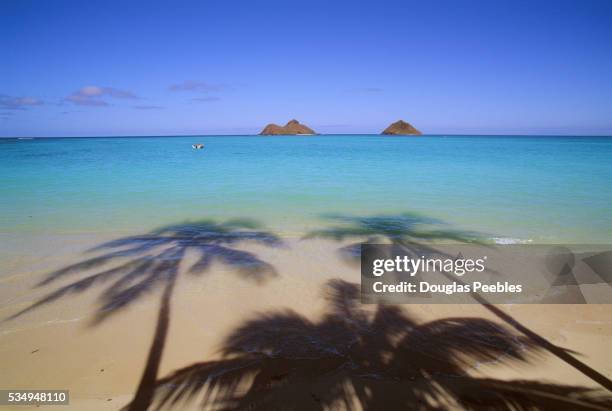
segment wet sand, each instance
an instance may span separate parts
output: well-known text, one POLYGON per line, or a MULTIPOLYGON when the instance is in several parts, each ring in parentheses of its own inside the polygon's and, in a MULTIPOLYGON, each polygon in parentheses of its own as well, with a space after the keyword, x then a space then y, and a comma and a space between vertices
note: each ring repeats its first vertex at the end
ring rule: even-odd
MULTIPOLYGON (((157 319, 162 288, 154 288, 127 307, 118 311, 99 323, 94 323, 100 307, 99 297, 108 284, 101 282, 81 292, 68 294, 15 318, 0 322, 0 387, 7 389, 69 389, 71 410, 116 410, 130 402, 136 390, 146 362, 157 319)), ((323 291, 329 280, 338 279, 359 284, 359 269, 340 258, 337 252, 339 244, 331 241, 288 238, 284 246, 243 245, 238 248, 250 251, 274 267, 278 274, 260 283, 245 278, 223 264, 214 263, 200 276, 185 272, 197 257, 188 253, 180 264, 181 275, 175 286, 170 304, 169 328, 158 374, 159 379, 193 363, 222 358, 223 339, 245 321, 267 312, 289 309, 313 322, 320 320, 330 308, 323 291)), ((3 272, 0 278, 0 319, 6 319, 52 292, 91 271, 76 272, 46 286, 36 287, 49 273, 83 259, 85 250, 113 238, 87 235, 65 235, 58 238, 51 236, 33 236, 29 238, 3 238, 3 272)), ((501 310, 551 343, 578 352, 577 358, 606 377, 612 379, 612 361, 608 349, 612 343, 612 310, 606 305, 499 305, 501 310)), ((533 364, 509 363, 504 361, 474 362, 465 368, 470 375, 493 377, 504 380, 517 378, 591 387, 599 387, 595 381, 562 360, 544 352, 533 364)), ((504 324, 495 314, 479 305, 405 305, 400 308, 419 323, 450 317, 477 317, 504 324)), ((188 405, 197 408, 196 402, 188 405)))

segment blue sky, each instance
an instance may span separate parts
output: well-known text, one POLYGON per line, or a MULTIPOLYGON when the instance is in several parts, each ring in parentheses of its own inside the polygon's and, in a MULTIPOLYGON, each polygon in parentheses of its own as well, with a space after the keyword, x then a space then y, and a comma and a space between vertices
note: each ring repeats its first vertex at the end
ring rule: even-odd
POLYGON ((257 133, 268 122, 284 123, 294 117, 323 133, 378 133, 392 121, 403 118, 427 133, 612 134, 612 0, 541 1, 314 1, 72 1, 0 0, 0 136, 75 136, 257 133))

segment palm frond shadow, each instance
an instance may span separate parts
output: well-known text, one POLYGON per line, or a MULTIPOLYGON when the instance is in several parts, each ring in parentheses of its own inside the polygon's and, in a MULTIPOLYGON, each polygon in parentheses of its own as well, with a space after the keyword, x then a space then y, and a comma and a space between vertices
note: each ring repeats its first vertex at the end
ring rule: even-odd
POLYGON ((232 269, 242 277, 260 283, 277 275, 275 268, 251 252, 236 248, 239 244, 252 243, 273 247, 280 247, 283 243, 276 235, 260 229, 258 224, 250 220, 232 220, 224 222, 201 220, 162 227, 145 235, 125 237, 99 245, 88 251, 98 254, 48 274, 37 287, 49 286, 61 280, 77 277, 77 279, 49 293, 33 304, 5 320, 11 320, 66 296, 79 294, 97 287, 101 289, 99 304, 91 324, 96 325, 121 312, 144 297, 158 290, 162 291, 156 328, 144 371, 131 410, 143 410, 148 408, 152 395, 152 385, 156 379, 168 332, 170 317, 170 305, 174 288, 181 274, 199 276, 207 273, 214 263, 219 263, 232 269), (188 253, 196 254, 195 262, 185 270, 181 270, 181 263, 185 261, 188 253))
MULTIPOLYGON (((442 255, 446 254, 437 247, 437 243, 464 243, 491 246, 482 233, 455 229, 447 223, 439 219, 431 218, 416 213, 409 212, 396 215, 360 216, 329 215, 324 217, 336 223, 337 225, 308 233, 304 238, 324 238, 340 241, 352 239, 359 241, 339 249, 340 254, 352 261, 357 261, 360 257, 361 245, 365 243, 384 243, 400 249, 405 254, 414 257, 428 253, 442 255)), ((550 353, 554 355, 608 390, 612 392, 612 380, 575 357, 573 351, 557 346, 522 324, 501 309, 489 303, 484 297, 477 293, 471 293, 473 299, 513 328, 550 353)), ((460 279, 451 277, 447 272, 440 273, 453 281, 463 283, 460 279)), ((496 271, 489 271, 494 275, 496 271)))
POLYGON ((459 408, 470 410, 583 410, 608 409, 612 406, 612 398, 599 391, 580 387, 521 380, 507 381, 473 376, 475 368, 481 363, 531 365, 538 357, 541 348, 531 340, 493 322, 479 318, 447 318, 421 323, 395 306, 378 305, 367 311, 359 302, 357 285, 334 279, 327 284, 328 309, 320 320, 312 321, 290 310, 261 314, 238 327, 223 341, 221 360, 195 363, 157 381, 153 406, 159 410, 179 408, 193 401, 199 401, 203 410, 321 410, 328 409, 399 410, 412 409, 441 411, 459 408))
POLYGON ((323 216, 325 220, 335 223, 335 225, 317 230, 311 231, 303 239, 322 238, 336 241, 353 240, 359 240, 339 249, 341 255, 349 260, 358 260, 361 252, 361 245, 365 243, 372 244, 380 243, 400 246, 415 255, 425 251, 440 253, 440 251, 427 245, 443 242, 464 243, 477 244, 483 246, 490 246, 490 242, 485 239, 482 233, 454 228, 445 221, 411 212, 407 212, 394 215, 356 216, 350 216, 331 214, 323 216))
POLYGON ((60 287, 25 309, 13 315, 9 319, 16 318, 28 312, 68 295, 81 293, 95 287, 104 287, 100 299, 100 307, 93 323, 97 324, 155 290, 162 288, 176 276, 187 252, 197 252, 197 260, 186 270, 189 275, 201 275, 206 273, 215 261, 233 269, 244 278, 260 283, 276 275, 274 267, 262 260, 254 253, 234 248, 240 243, 256 243, 268 246, 279 247, 283 242, 274 234, 257 229, 257 224, 249 220, 231 220, 222 224, 209 219, 166 226, 155 230, 146 235, 125 237, 99 245, 88 251, 101 254, 64 267, 49 274, 38 284, 39 287, 48 286, 60 280, 74 276, 79 276, 76 280, 60 287))

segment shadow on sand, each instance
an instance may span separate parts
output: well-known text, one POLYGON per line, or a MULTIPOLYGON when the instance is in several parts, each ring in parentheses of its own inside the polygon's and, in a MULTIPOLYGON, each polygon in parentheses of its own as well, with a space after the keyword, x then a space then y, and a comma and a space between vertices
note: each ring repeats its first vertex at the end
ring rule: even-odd
MULTIPOLYGON (((479 244, 486 245, 491 243, 480 233, 455 229, 449 224, 444 221, 409 212, 396 215, 358 216, 329 215, 324 218, 336 224, 310 233, 305 238, 324 238, 337 241, 350 240, 358 240, 357 242, 339 249, 340 254, 352 261, 359 260, 361 244, 366 243, 377 243, 390 244, 402 251, 407 255, 418 256, 426 249, 434 253, 443 254, 440 250, 436 249, 436 244, 453 242, 479 244)), ((471 293, 472 297, 485 308, 536 344, 570 365, 608 390, 612 392, 612 381, 607 377, 575 357, 573 352, 557 346, 522 324, 498 307, 490 303, 478 293, 471 293)), ((446 273, 441 273, 452 281, 464 284, 461 280, 446 273)), ((601 261, 598 266, 604 265, 601 261)))
POLYGON ((237 327, 224 341, 221 360, 197 363, 179 370, 157 382, 153 408, 158 409, 180 408, 196 400, 203 409, 218 410, 323 410, 327 409, 366 410, 448 410, 452 409, 483 410, 602 410, 612 408, 612 399, 603 392, 586 388, 525 380, 503 380, 476 377, 469 373, 483 363, 496 364, 530 364, 536 359, 541 347, 530 339, 488 320, 477 318, 446 318, 421 324, 396 306, 366 306, 359 304, 359 285, 332 279, 326 286, 328 309, 320 320, 314 322, 290 310, 261 314, 237 327))
POLYGON ((72 276, 78 276, 76 280, 53 291, 29 307, 8 318, 13 319, 35 309, 69 295, 80 293, 99 286, 102 290, 99 300, 100 305, 91 325, 97 325, 128 307, 150 293, 161 291, 160 303, 156 327, 143 374, 133 401, 129 410, 144 410, 149 407, 169 329, 171 302, 175 284, 183 274, 200 276, 208 272, 213 263, 220 263, 233 269, 244 278, 260 283, 276 275, 275 268, 250 252, 237 249, 237 244, 254 243, 275 247, 281 245, 281 240, 273 234, 260 230, 258 224, 250 220, 233 220, 222 223, 206 220, 162 227, 145 235, 122 238, 98 246, 90 250, 99 255, 62 268, 49 274, 38 286, 48 286, 57 281, 72 276), (188 252, 197 254, 195 262, 185 270, 181 270, 181 265, 188 252))
MULTIPOLYGON (((217 410, 320 410, 334 408, 377 410, 413 409, 442 410, 457 408, 472 410, 602 410, 612 408, 612 399, 607 394, 588 388, 522 380, 508 381, 475 377, 471 372, 479 363, 531 365, 544 350, 553 353, 603 385, 609 380, 578 360, 568 351, 552 344, 516 321, 497 307, 480 300, 485 307, 512 327, 507 328, 481 318, 447 318, 421 324, 398 307, 380 305, 363 306, 358 303, 358 286, 334 279, 326 287, 329 308, 320 320, 312 321, 290 310, 260 315, 236 328, 224 341, 221 360, 196 363, 159 380, 158 371, 168 334, 174 286, 183 274, 198 276, 209 272, 213 262, 224 264, 245 278, 261 283, 275 275, 275 268, 254 254, 237 248, 238 244, 249 242, 274 247, 282 245, 280 239, 247 220, 223 222, 203 221, 167 226, 142 236, 127 237, 103 244, 90 250, 98 255, 49 274, 38 286, 48 286, 76 275, 76 280, 62 286, 12 317, 16 317, 66 296, 80 293, 97 287, 101 289, 100 304, 92 323, 99 324, 149 294, 159 291, 160 303, 157 321, 145 368, 133 401, 125 408, 130 410, 163 409, 182 405, 184 401, 199 399, 203 408, 217 410), (185 268, 187 253, 197 256, 194 262, 185 268)), ((353 239, 359 241, 341 251, 353 256, 362 242, 388 242, 407 249, 425 244, 435 247, 436 241, 482 242, 476 233, 455 230, 442 222, 412 214, 397 216, 353 217, 334 216, 337 226, 313 232, 310 236, 342 240, 353 239)))
POLYGON ((338 241, 350 240, 357 241, 343 247, 339 250, 342 256, 348 259, 359 259, 360 255, 361 245, 365 243, 374 244, 391 244, 402 248, 410 254, 411 248, 417 248, 419 252, 429 243, 434 244, 443 242, 468 243, 486 245, 490 243, 478 232, 457 229, 442 220, 424 216, 417 213, 407 212, 395 215, 357 216, 348 216, 335 214, 325 215, 324 219, 331 223, 331 226, 312 231, 306 235, 304 239, 323 238, 338 241))

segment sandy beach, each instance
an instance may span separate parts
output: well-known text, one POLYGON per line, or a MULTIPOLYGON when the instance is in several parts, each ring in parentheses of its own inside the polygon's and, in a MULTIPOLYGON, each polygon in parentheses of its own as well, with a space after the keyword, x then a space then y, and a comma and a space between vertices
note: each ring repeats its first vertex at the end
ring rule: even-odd
MULTIPOLYGON (((85 269, 43 286, 36 286, 55 271, 95 254, 85 251, 114 238, 83 235, 65 236, 58 238, 36 236, 28 239, 3 238, 8 250, 12 250, 12 260, 1 279, 0 336, 0 386, 10 389, 70 389, 70 410, 116 410, 128 404, 132 399, 146 363, 158 316, 163 287, 149 289, 126 307, 99 321, 101 297, 110 283, 93 284, 87 289, 73 291, 11 319, 7 319, 64 286, 99 271, 85 269)), ((319 239, 284 238, 282 246, 238 245, 238 249, 250 252, 274 268, 274 273, 256 282, 222 262, 213 262, 202 275, 189 275, 188 269, 197 259, 188 252, 180 262, 180 277, 176 283, 170 303, 169 326, 157 377, 161 379, 193 364, 222 359, 227 337, 247 321, 263 318, 271 313, 292 313, 314 324, 330 314, 330 284, 338 280, 359 284, 359 267, 346 262, 337 252, 340 243, 319 239)), ((552 344, 573 351, 573 356, 607 378, 612 378, 612 363, 607 349, 612 341, 612 313, 607 305, 498 305, 499 309, 552 344)), ((517 379, 593 388, 602 388, 594 380, 566 362, 544 350, 538 350, 525 361, 515 361, 504 356, 503 350, 488 360, 467 359, 461 370, 471 376, 510 380, 517 379)), ((481 305, 404 305, 397 307, 417 324, 458 317, 489 320, 516 332, 501 318, 481 305)), ((264 330, 281 341, 285 338, 289 353, 295 343, 282 328, 264 330)), ((206 390, 202 389, 192 400, 178 405, 197 409, 206 390)), ((356 304, 355 311, 372 312, 376 306, 356 304)))

